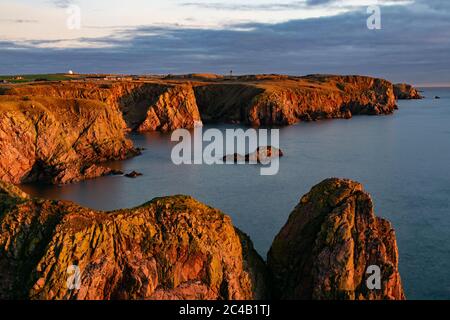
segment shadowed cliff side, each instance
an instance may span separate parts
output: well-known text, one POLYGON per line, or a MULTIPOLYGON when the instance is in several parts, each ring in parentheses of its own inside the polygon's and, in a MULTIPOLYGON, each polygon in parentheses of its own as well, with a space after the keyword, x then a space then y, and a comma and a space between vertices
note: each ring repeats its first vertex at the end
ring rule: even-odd
POLYGON ((263 260, 257 255, 249 238, 233 226, 229 217, 186 196, 159 198, 134 209, 111 212, 103 212, 86 209, 69 202, 57 201, 47 201, 25 197, 17 188, 0 182, 0 200, 8 205, 0 207, 0 299, 190 299, 267 299, 266 272, 263 260), (77 265, 81 272, 81 286, 79 290, 68 290, 66 282, 68 278, 67 270, 70 265, 77 265))
POLYGON ((349 180, 335 179, 328 179, 313 188, 300 202, 291 214, 287 223, 276 237, 268 254, 268 266, 273 277, 274 297, 282 299, 304 299, 309 300, 334 299, 354 300, 405 299, 398 269, 398 252, 394 230, 388 221, 375 217, 371 198, 363 189, 361 184, 349 180), (370 265, 378 266, 381 271, 381 290, 369 290, 365 282, 369 276, 366 272, 370 265))

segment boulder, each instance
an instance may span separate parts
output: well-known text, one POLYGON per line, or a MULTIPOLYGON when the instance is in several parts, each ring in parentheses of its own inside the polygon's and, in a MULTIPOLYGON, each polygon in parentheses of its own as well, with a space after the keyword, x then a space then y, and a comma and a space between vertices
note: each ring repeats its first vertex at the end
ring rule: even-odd
POLYGON ((144 174, 134 171, 131 172, 127 174, 125 174, 126 177, 131 178, 136 178, 143 175, 144 174))

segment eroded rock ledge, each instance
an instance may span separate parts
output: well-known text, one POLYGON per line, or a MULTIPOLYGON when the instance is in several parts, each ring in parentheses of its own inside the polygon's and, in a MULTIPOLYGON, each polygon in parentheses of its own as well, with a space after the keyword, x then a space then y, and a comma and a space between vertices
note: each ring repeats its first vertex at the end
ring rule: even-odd
POLYGON ((31 198, 12 185, 0 182, 0 299, 266 299, 270 298, 281 299, 404 299, 398 268, 398 255, 394 231, 388 221, 374 217, 371 199, 358 183, 347 180, 329 179, 316 186, 304 197, 291 215, 288 222, 276 238, 269 253, 267 266, 253 248, 251 240, 232 225, 230 217, 187 196, 159 198, 134 209, 105 212, 90 210, 66 201, 51 201, 31 198), (365 284, 365 272, 368 265, 378 265, 382 271, 382 290, 368 290, 365 284), (67 285, 67 268, 72 265, 79 266, 81 273, 81 286, 79 290, 68 290, 67 285))

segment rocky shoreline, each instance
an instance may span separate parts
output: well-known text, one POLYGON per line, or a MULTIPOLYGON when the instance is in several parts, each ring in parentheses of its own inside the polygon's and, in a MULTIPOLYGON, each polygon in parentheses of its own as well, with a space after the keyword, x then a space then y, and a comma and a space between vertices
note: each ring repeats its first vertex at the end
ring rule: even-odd
POLYGON ((349 180, 332 178, 323 181, 303 197, 274 241, 266 263, 256 252, 249 237, 233 226, 230 218, 218 210, 205 205, 188 196, 157 198, 137 208, 110 212, 94 211, 66 201, 55 201, 31 198, 13 185, 0 182, 0 299, 154 299, 222 299, 246 300, 263 299, 332 299, 355 300, 404 299, 398 267, 398 253, 395 234, 390 223, 374 216, 372 200, 360 184, 349 180), (80 289, 70 290, 67 286, 67 269, 75 264, 80 270, 80 289), (369 289, 366 284, 370 275, 367 271, 369 266, 378 266, 381 271, 379 289, 369 289))
MULTIPOLYGON (((303 77, 264 75, 227 78, 193 75, 150 79, 143 81, 67 81, 0 86, 0 299, 194 299, 230 299, 243 300, 266 299, 343 299, 348 300, 405 299, 398 269, 398 253, 395 234, 390 223, 374 216, 372 200, 359 183, 343 179, 328 179, 316 186, 302 198, 273 242, 266 261, 254 250, 250 238, 234 226, 228 216, 187 196, 175 196, 155 199, 137 208, 105 212, 88 209, 67 201, 56 201, 32 198, 18 189, 14 184, 37 182, 60 184, 75 182, 117 172, 102 165, 106 161, 126 159, 141 153, 126 136, 128 132, 160 131, 167 132, 180 128, 193 128, 199 123, 239 123, 250 126, 277 126, 330 118, 350 118, 354 115, 381 115, 394 113, 397 100, 418 98, 418 91, 407 85, 394 85, 385 80, 359 76, 312 75, 303 77), (67 269, 74 265, 81 269, 81 287, 75 291, 67 288, 67 269), (380 289, 369 289, 367 282, 371 265, 381 269, 380 289)), ((269 149, 266 156, 282 151, 269 149)), ((132 172, 127 176, 136 177, 140 173, 132 172)), ((258 149, 254 160, 260 161, 258 149)))
POLYGON ((239 123, 252 126, 288 125, 303 121, 312 121, 331 118, 350 118, 354 115, 373 115, 392 114, 396 108, 396 98, 401 99, 411 97, 415 91, 406 85, 394 85, 385 80, 361 76, 312 75, 301 77, 274 75, 258 75, 227 78, 196 75, 149 79, 145 81, 97 81, 93 80, 33 83, 0 86, 0 180, 17 184, 33 182, 63 184, 115 173, 110 169, 102 166, 101 162, 125 159, 140 153, 126 136, 127 132, 161 131, 166 132, 181 128, 192 128, 199 123, 239 123))

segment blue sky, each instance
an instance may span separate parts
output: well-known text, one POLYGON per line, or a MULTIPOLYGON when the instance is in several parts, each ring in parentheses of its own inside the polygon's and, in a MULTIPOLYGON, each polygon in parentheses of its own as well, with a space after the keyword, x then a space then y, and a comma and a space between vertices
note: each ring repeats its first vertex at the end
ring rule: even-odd
POLYGON ((140 0, 0 0, 0 74, 63 72, 71 69, 80 72, 156 73, 214 72, 227 73, 231 68, 237 73, 275 73, 298 74, 321 73, 364 74, 382 77, 394 81, 404 81, 416 84, 450 84, 450 1, 442 0, 369 0, 365 1, 327 0, 256 0, 252 1, 218 0, 166 0, 162 1, 140 0), (381 9, 381 30, 369 30, 366 26, 369 5, 379 5, 381 9), (76 4, 81 10, 81 27, 78 31, 67 28, 67 8, 76 4))

